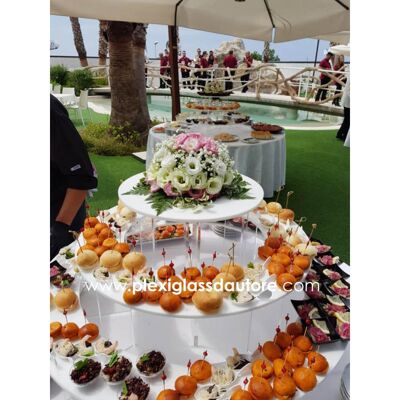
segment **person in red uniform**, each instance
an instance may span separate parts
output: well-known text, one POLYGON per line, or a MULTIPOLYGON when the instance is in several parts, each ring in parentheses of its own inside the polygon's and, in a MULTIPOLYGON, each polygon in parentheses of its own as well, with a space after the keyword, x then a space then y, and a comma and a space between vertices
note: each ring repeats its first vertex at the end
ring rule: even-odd
MULTIPOLYGON (((337 71, 344 71, 345 67, 344 60, 344 56, 340 55, 335 65, 334 66, 334 70, 337 71)), ((342 88, 341 84, 337 82, 335 82, 336 87, 335 94, 336 95, 340 93, 342 88)), ((332 104, 338 106, 340 106, 340 98, 338 97, 333 100, 332 104)), ((335 74, 335 77, 339 79, 343 80, 344 76, 343 74, 335 74)))
MULTIPOLYGON (((332 69, 331 64, 330 62, 333 56, 333 54, 329 52, 328 52, 325 57, 319 64, 319 68, 321 69, 330 70, 332 69)), ((322 100, 321 101, 325 100, 327 93, 327 88, 325 87, 320 87, 317 92, 315 100, 318 101, 322 100)), ((322 86, 326 85, 330 82, 330 78, 326 75, 323 73, 321 73, 320 78, 320 85, 322 86)))
MULTIPOLYGON (((251 68, 253 61, 253 59, 250 52, 248 51, 247 51, 243 60, 244 64, 245 64, 246 68, 251 68)), ((242 76, 241 81, 242 85, 244 85, 249 81, 250 75, 250 71, 242 76)), ((243 86, 242 91, 242 93, 246 93, 248 90, 248 86, 243 86)))
POLYGON ((181 56, 178 61, 181 66, 181 74, 183 83, 183 87, 185 87, 185 88, 189 85, 189 81, 190 71, 187 67, 189 66, 192 61, 191 59, 186 56, 186 51, 183 51, 181 56))
POLYGON ((205 85, 205 79, 209 78, 208 77, 207 71, 208 67, 208 55, 207 51, 203 51, 203 52, 200 57, 200 65, 201 71, 200 75, 199 86, 203 89, 205 85))
MULTIPOLYGON (((233 50, 230 50, 227 56, 225 56, 223 63, 224 67, 232 69, 233 68, 237 68, 237 59, 233 53, 233 50)), ((229 81, 226 81, 225 88, 225 90, 230 91, 233 87, 233 83, 230 79, 229 81)), ((230 75, 228 71, 225 71, 225 77, 229 77, 230 76, 233 78, 235 74, 235 70, 230 70, 230 75)))
POLYGON ((166 57, 163 53, 159 53, 160 63, 160 88, 166 88, 166 85, 165 80, 167 75, 168 75, 166 66, 167 68, 169 64, 169 57, 166 57))
POLYGON ((208 58, 208 66, 211 67, 216 63, 215 57, 213 52, 214 51, 210 50, 208 58))

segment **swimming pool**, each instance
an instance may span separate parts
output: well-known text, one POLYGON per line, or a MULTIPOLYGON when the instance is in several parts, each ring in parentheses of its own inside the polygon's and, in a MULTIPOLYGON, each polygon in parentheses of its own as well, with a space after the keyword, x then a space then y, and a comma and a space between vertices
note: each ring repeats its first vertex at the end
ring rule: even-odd
MULTIPOLYGON (((286 128, 311 130, 332 129, 338 128, 342 121, 342 117, 325 114, 316 112, 299 110, 290 108, 267 105, 241 102, 240 112, 247 114, 253 119, 258 121, 281 125, 286 128)), ((170 96, 154 96, 148 95, 148 105, 151 118, 166 121, 171 119, 171 100, 170 96)), ((89 98, 93 110, 103 114, 110 114, 111 110, 111 99, 106 97, 98 96, 94 96, 89 98)), ((183 97, 181 100, 181 112, 192 112, 184 106, 190 99, 183 97)))

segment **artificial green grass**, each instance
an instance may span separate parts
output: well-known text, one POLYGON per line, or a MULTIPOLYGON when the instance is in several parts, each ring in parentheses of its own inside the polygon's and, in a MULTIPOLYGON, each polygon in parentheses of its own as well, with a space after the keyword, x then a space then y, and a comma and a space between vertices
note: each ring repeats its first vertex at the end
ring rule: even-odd
MULTIPOLYGON (((350 259, 349 240, 349 226, 350 210, 349 206, 350 186, 350 149, 343 146, 343 142, 336 140, 336 131, 287 131, 287 157, 286 186, 280 196, 280 202, 285 206, 286 192, 293 189, 294 193, 290 198, 289 205, 296 213, 296 219, 302 216, 308 217, 304 227, 307 233, 310 233, 312 222, 318 225, 313 236, 332 246, 333 252, 343 260, 349 263, 350 259)), ((91 154, 92 161, 96 166, 99 176, 99 184, 98 191, 90 201, 93 210, 109 208, 117 203, 117 189, 121 180, 140 172, 144 171, 144 164, 130 156, 118 157, 99 156, 91 154)))

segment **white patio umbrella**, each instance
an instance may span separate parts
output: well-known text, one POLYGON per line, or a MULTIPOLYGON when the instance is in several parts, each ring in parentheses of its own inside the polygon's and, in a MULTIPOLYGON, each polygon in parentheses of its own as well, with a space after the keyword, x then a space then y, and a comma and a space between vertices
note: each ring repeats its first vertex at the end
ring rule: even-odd
POLYGON ((51 0, 51 14, 95 19, 169 25, 175 25, 179 26, 251 39, 280 42, 349 30, 350 13, 349 8, 350 0, 51 0))
POLYGON ((343 31, 341 32, 333 33, 329 34, 321 35, 314 37, 315 39, 326 40, 330 42, 333 42, 344 45, 348 44, 350 41, 350 31, 343 31))
POLYGON ((350 45, 338 45, 330 47, 328 51, 336 55, 350 56, 350 45))

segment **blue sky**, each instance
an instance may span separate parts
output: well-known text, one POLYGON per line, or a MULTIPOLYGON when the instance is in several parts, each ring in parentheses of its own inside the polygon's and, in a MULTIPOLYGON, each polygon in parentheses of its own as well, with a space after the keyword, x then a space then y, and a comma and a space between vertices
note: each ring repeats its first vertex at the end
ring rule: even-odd
MULTIPOLYGON (((188 55, 191 57, 199 46, 203 50, 217 49, 222 41, 233 39, 229 36, 182 28, 180 28, 180 34, 181 48, 187 51, 188 55)), ((283 43, 271 44, 279 56, 282 61, 313 61, 314 59, 317 40, 311 39, 304 39, 283 43)), ((60 46, 57 50, 51 51, 51 55, 76 55, 69 17, 51 16, 50 31, 50 38, 58 43, 60 46)), ((98 44, 98 20, 80 19, 81 27, 88 56, 97 56, 98 44)), ((157 25, 150 25, 148 29, 147 42, 147 49, 149 57, 154 57, 154 42, 158 40, 157 53, 164 48, 168 37, 167 26, 157 25)), ((251 51, 257 51, 261 52, 263 48, 263 42, 252 40, 244 40, 246 48, 251 51)), ((328 41, 321 41, 319 49, 319 59, 323 57, 324 50, 328 49, 329 45, 328 41)))

